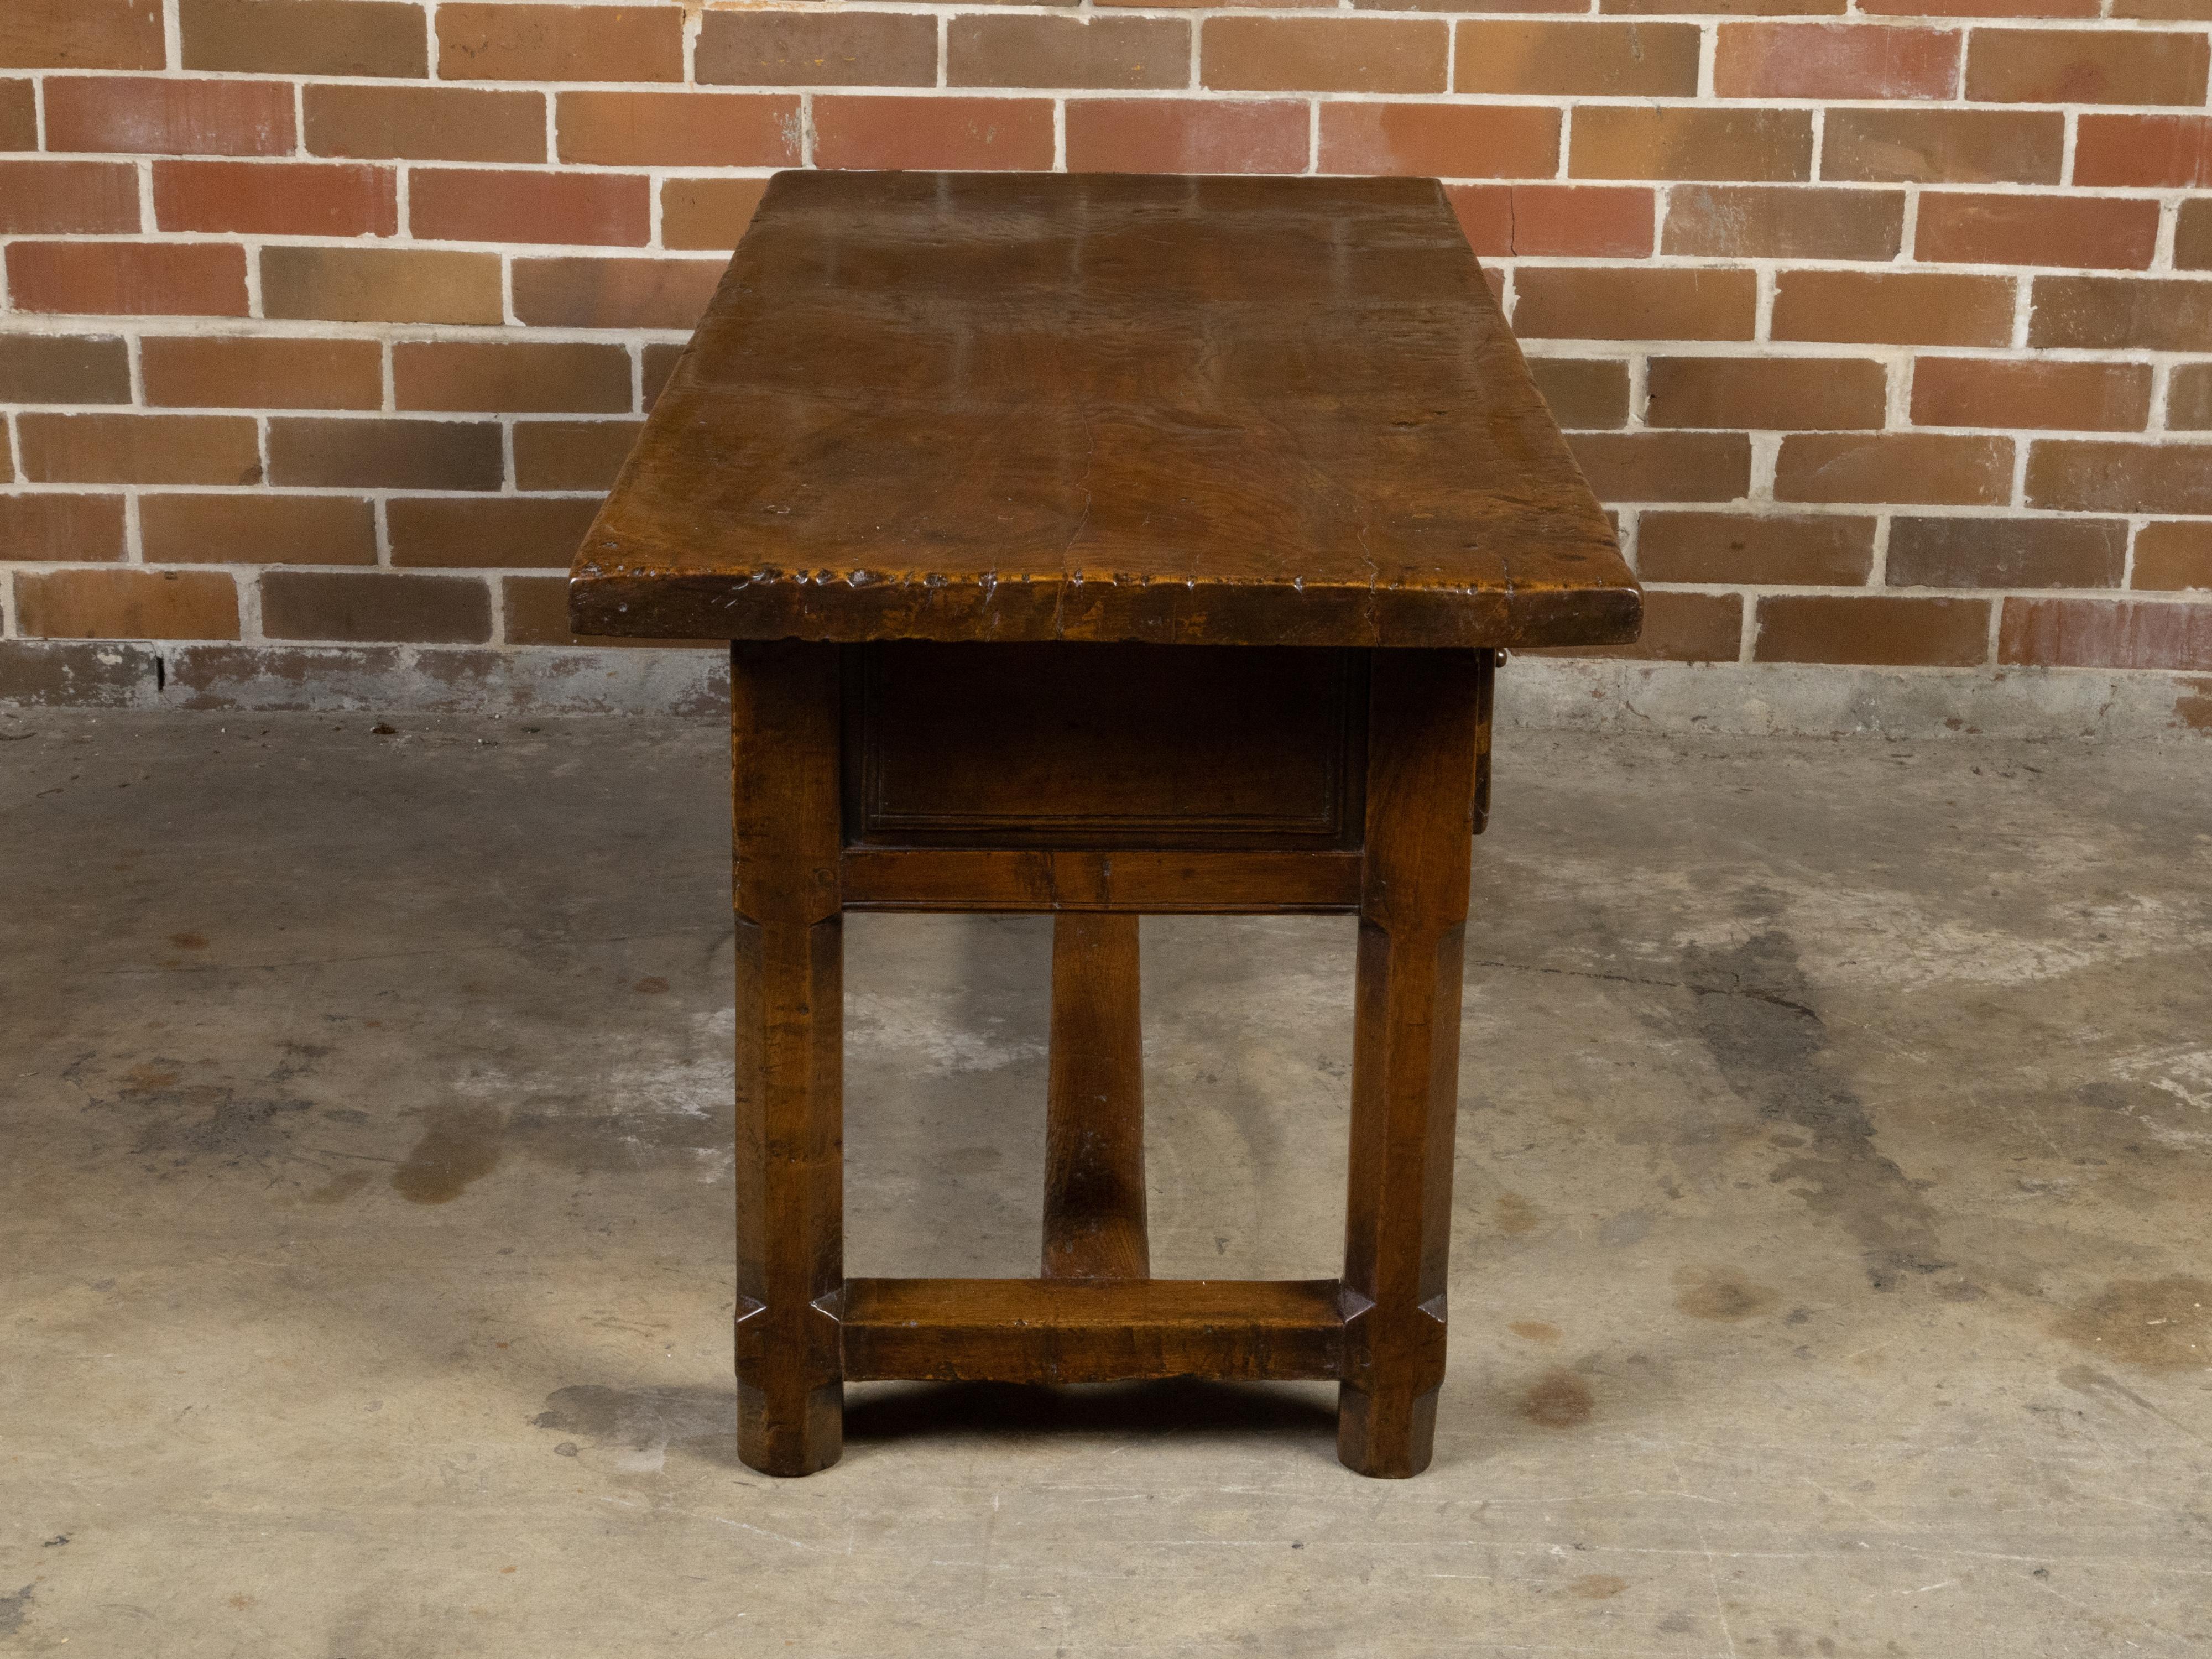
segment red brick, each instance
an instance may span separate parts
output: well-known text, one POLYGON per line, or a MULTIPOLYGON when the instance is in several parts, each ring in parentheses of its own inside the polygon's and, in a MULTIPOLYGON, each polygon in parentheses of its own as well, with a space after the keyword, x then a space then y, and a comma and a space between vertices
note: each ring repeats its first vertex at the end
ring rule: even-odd
POLYGON ((501 582, 504 639, 510 646, 586 645, 598 642, 573 634, 568 625, 568 583, 565 578, 511 577, 501 582))
POLYGON ((1750 339, 1753 334, 1756 301, 1755 277, 1748 270, 1670 269, 1523 267, 1516 276, 1515 330, 1523 337, 1642 340, 1686 339, 1750 339))
POLYGON ((428 75, 425 19, 421 5, 383 0, 179 0, 184 68, 261 74, 422 78, 428 75))
POLYGON ((300 247, 270 246, 262 250, 263 311, 270 318, 358 322, 404 322, 499 325, 503 319, 498 254, 409 248, 300 247))
POLYGON ((2173 253, 2175 267, 2184 270, 2212 270, 2212 199, 2200 198, 2183 201, 2179 207, 2173 253))
POLYGON ((1816 15, 1841 14, 1845 9, 1846 0, 1601 0, 1599 9, 1607 14, 1744 16, 1750 15, 1816 15))
POLYGON ((1456 92, 1614 96, 1689 97, 1698 93, 1700 32, 1694 25, 1625 21, 1467 21, 1459 25, 1455 41, 1453 88, 1456 92))
POLYGON ((366 499, 325 495, 296 495, 264 491, 234 494, 146 495, 140 499, 140 514, 144 556, 149 563, 283 563, 319 565, 372 565, 377 559, 374 505, 366 499))
POLYGON ((65 639, 197 639, 234 640, 239 637, 237 595, 231 576, 219 572, 159 572, 135 569, 105 569, 19 574, 15 579, 18 632, 26 637, 65 639))
POLYGON ((2034 506, 2065 511, 2167 514, 2212 514, 2212 444, 2185 444, 2086 440, 2044 441, 2033 444, 2026 478, 2027 499, 2034 506))
POLYGON ((382 406, 382 349, 374 340, 333 340, 270 337, 146 337, 140 349, 146 402, 155 406, 373 410, 382 406))
POLYGON ((482 580, 470 578, 387 573, 270 571, 260 579, 263 631, 270 639, 332 641, 337 642, 483 643, 490 638, 490 594, 482 580))
POLYGON ((2078 122, 2074 181, 2079 186, 2212 187, 2212 117, 2202 115, 2124 115, 2083 113, 2078 122))
POLYGON ((244 252, 237 246, 206 244, 18 242, 9 246, 5 255, 9 295, 17 311, 95 315, 150 314, 244 316, 247 312, 244 252))
POLYGON ((131 398, 127 347, 120 337, 0 333, 0 403, 100 404, 129 404, 131 398))
POLYGON ((161 230, 331 236, 394 235, 398 228, 396 180, 392 169, 351 165, 239 161, 162 161, 153 166, 155 222, 161 230))
POLYGON ((643 422, 635 421, 523 421, 515 422, 513 439, 516 489, 523 490, 602 490, 610 488, 635 444, 643 422))
POLYGON ((2142 525, 2136 534, 2131 586, 2139 590, 2174 591, 2212 588, 2212 522, 2199 520, 2151 522, 2142 525))
POLYGON ((125 556, 124 497, 120 495, 0 494, 0 561, 48 562, 120 562, 125 556))
POLYGON ((18 439, 26 479, 40 483, 191 484, 251 484, 262 481, 255 422, 245 417, 125 414, 64 415, 27 413, 17 416, 18 439))
POLYGON ((1983 28, 1974 31, 1967 63, 1966 97, 1973 101, 2200 106, 2206 100, 2209 48, 2203 33, 2101 27, 2076 30, 1983 28))
POLYGON ((1446 190, 1464 234, 1477 253, 1506 258, 1519 255, 1599 258, 1642 258, 1653 252, 1656 193, 1646 188, 1518 184, 1505 185, 1461 184, 1446 190))
POLYGON ((725 260, 577 257, 515 259, 513 272, 514 309, 520 321, 528 325, 577 328, 690 329, 696 326, 725 270, 725 260))
POLYGON ((1719 27, 1715 64, 1715 93, 1721 98, 1946 99, 1956 95, 1961 39, 1958 31, 1863 24, 1748 22, 1723 24, 1719 27))
POLYGON ((653 409, 686 349, 684 345, 666 342, 646 343, 641 354, 641 387, 644 410, 648 413, 653 409))
POLYGON ((1998 641, 1998 661, 2008 665, 2192 671, 2212 670, 2212 605, 2156 601, 2012 598, 2005 601, 1998 641))
POLYGON ((684 15, 665 3, 618 6, 520 3, 464 3, 447 0, 437 9, 438 74, 443 81, 680 82, 684 77, 684 15))
POLYGON ((1322 104, 1318 170, 1334 173, 1389 173, 1452 177, 1542 177, 1556 172, 1561 122, 1557 110, 1532 106, 1331 101, 1322 104))
POLYGON ((139 526, 149 564, 376 564, 376 506, 349 495, 283 495, 260 489, 237 495, 143 495, 139 500, 139 526))
POLYGON ((2013 444, 2008 438, 1915 433, 1860 434, 1810 433, 1784 436, 1778 453, 1774 489, 1777 501, 1996 506, 2009 497, 2013 468, 2013 444))
POLYGON ((392 347, 392 377, 396 406, 402 410, 501 413, 628 413, 633 405, 632 367, 629 352, 615 344, 544 342, 402 341, 392 347))
POLYGON ((1813 149, 1810 113, 1803 111, 1687 107, 1677 106, 1577 106, 1573 114, 1568 172, 1577 178, 1786 181, 1809 179, 1813 149))
POLYGON ((134 233, 142 228, 137 167, 122 162, 26 161, 0 160, 0 234, 48 234, 134 233))
POLYGON ((1833 108, 1826 112, 1820 166, 1822 178, 1833 180, 1942 183, 2010 182, 2057 184, 2062 176, 2065 117, 2057 112, 1983 109, 1833 108))
POLYGON ((1925 357, 1916 359, 1910 415, 1915 425, 2141 431, 2148 421, 2151 372, 2147 365, 1925 357))
POLYGON ((1192 50, 1191 26, 1180 19, 969 15, 951 17, 946 40, 947 85, 1021 88, 1169 89, 1188 85, 1192 50))
POLYGON ((1885 580, 1890 586, 1989 587, 2118 587, 2121 583, 2128 541, 2128 524, 2121 519, 2037 518, 1977 514, 1940 517, 1897 516, 1892 523, 1885 580))
POLYGON ((1972 194, 1934 191, 1920 196, 1913 257, 1922 262, 2147 269, 2155 251, 2159 215, 2158 204, 2148 199, 2074 195, 1972 194))
POLYGON ((1779 273, 1771 330, 1774 338, 1845 343, 1956 345, 2004 345, 2011 340, 2015 289, 2010 279, 1947 273, 1785 270, 1779 273))
MULTIPOLYGON (((1589 9, 1588 0, 1454 0, 1449 9, 1460 14, 1492 14, 1586 13, 1589 9)), ((1435 9, 1431 0, 1351 0, 1351 9, 1374 11, 1419 11, 1435 9)), ((1294 3, 1325 9, 1333 9, 1335 0, 1294 0, 1294 3)), ((1119 5, 1142 3, 1142 0, 1094 0, 1094 3, 1119 5)), ((1253 0, 1231 0, 1231 3, 1241 5, 1255 3, 1253 0)), ((1173 0, 1177 5, 1194 3, 1196 0, 1173 0)), ((1290 9, 1289 6, 1267 6, 1267 9, 1290 9)))
POLYGON ((816 165, 829 168, 1046 170, 1052 167, 1054 151, 1053 105, 1047 100, 963 97, 818 96, 813 100, 816 165))
POLYGON ((737 94, 573 90, 562 92, 557 99, 558 149, 562 161, 623 167, 778 167, 793 165, 799 161, 799 99, 792 96, 761 96, 737 94))
POLYGON ((766 179, 669 179, 661 185, 661 242, 670 249, 733 250, 751 220, 767 185, 766 179))
POLYGON ((2094 18, 2100 15, 2100 0, 1858 0, 1858 10, 1864 15, 1961 18, 2094 18))
POLYGON ((1901 246, 1904 198, 1902 191, 1795 186, 1684 185, 1672 191, 1660 250, 1666 253, 1711 257, 1887 260, 1894 258, 1901 246))
POLYGON ((1304 102, 1250 100, 1079 99, 1067 100, 1065 117, 1066 162, 1068 170, 1182 173, 1296 173, 1304 171, 1309 159, 1309 115, 1304 102))
POLYGON ((1267 18, 1222 16, 1207 21, 1200 39, 1200 83, 1215 89, 1248 91, 1336 91, 1377 94, 1441 93, 1446 90, 1449 30, 1442 20, 1410 20, 1334 17, 1267 18))
POLYGON ((1754 358, 1742 357, 1682 358, 1653 357, 1648 366, 1649 404, 1644 421, 1652 427, 1688 427, 1767 430, 1832 430, 1880 428, 1886 416, 1887 385, 1883 364, 1867 359, 1754 358))
POLYGON ((1750 473, 1749 441, 1741 433, 1644 432, 1638 433, 1580 433, 1569 438, 1569 446, 1595 494, 1604 501, 1720 501, 1740 498, 1748 491, 1750 473))
POLYGON ((938 27, 935 17, 917 14, 833 10, 749 9, 709 11, 704 15, 696 51, 696 76, 702 83, 793 86, 933 86, 937 79, 938 27))
POLYGON ((1567 429, 1599 430, 1624 426, 1628 410, 1628 365, 1618 360, 1539 357, 1528 359, 1530 374, 1558 424, 1567 429))
POLYGON ((386 505, 393 564, 398 566, 457 568, 568 567, 600 504, 598 497, 500 497, 487 498, 394 497, 386 505))
POLYGON ((2212 280, 2082 276, 2038 276, 2034 283, 2029 333, 2030 345, 2118 349, 2142 349, 2199 352, 2212 351, 2212 280))
POLYGON ((276 416, 269 421, 270 483, 282 487, 457 490, 496 490, 503 480, 504 464, 499 426, 492 422, 375 418, 276 416))
POLYGON ((2212 428, 2212 363, 2197 362, 2176 365, 2172 369, 2167 398, 2166 426, 2171 430, 2204 430, 2212 428))
POLYGON ((29 151, 38 149, 37 121, 34 93, 31 81, 0 79, 0 151, 29 151))
POLYGON ((1862 586, 1872 571, 1875 519, 1838 514, 1795 515, 1647 511, 1638 516, 1636 546, 1638 574, 1646 581, 1826 586, 1862 586))
POLYGON ((410 177, 410 232, 417 239, 541 244, 642 246, 650 239, 649 181, 641 174, 417 168, 410 177))
POLYGON ((1986 660, 1990 605, 1979 599, 1873 596, 1771 596, 1758 600, 1754 660, 1883 665, 1977 666, 1986 660))
POLYGON ((262 81, 140 77, 67 77, 46 82, 46 148, 55 151, 266 155, 289 154, 295 149, 292 91, 289 84, 262 81))
POLYGON ((0 66, 76 70, 159 70, 166 62, 164 25, 158 0, 8 0, 0 8, 0 66))
POLYGON ((434 87, 309 85, 303 89, 307 149, 316 155, 339 157, 483 162, 538 162, 546 159, 545 100, 542 93, 434 87))
POLYGON ((1654 588, 1644 593, 1642 631, 1637 641, 1625 646, 1543 652, 1540 654, 1684 661, 1735 661, 1740 658, 1742 627, 1742 600, 1738 595, 1674 592, 1654 588))

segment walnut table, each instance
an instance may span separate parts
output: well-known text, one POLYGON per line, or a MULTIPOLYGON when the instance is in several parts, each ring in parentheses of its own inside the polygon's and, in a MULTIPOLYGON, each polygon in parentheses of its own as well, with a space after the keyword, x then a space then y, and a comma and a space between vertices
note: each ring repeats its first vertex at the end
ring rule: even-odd
POLYGON ((1174 1376, 1339 1381, 1340 1459, 1368 1475, 1411 1476, 1429 1462, 1443 1369, 1462 949, 1472 833, 1486 813, 1490 690, 1497 649, 1632 640, 1641 594, 1541 400, 1438 185, 1431 180, 789 173, 776 177, 572 570, 571 613, 579 634, 731 640, 738 1025, 737 1347, 741 1456, 766 1473, 802 1475, 838 1458, 846 1380, 917 1377, 1064 1382, 1174 1376), (1137 956, 1140 913, 1358 913, 1347 1242, 1341 1279, 1234 1283, 1151 1279, 1146 1236, 1137 956), (842 1262, 841 915, 846 909, 1049 912, 1055 916, 1042 1273, 1021 1280, 846 1279, 842 1262))

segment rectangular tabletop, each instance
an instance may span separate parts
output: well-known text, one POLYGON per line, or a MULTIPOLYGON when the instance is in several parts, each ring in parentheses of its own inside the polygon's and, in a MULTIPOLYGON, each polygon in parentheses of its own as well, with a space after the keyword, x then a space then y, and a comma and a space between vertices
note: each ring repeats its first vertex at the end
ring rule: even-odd
POLYGON ((1642 599, 1607 521, 1543 404, 1439 185, 1432 179, 791 172, 778 174, 571 570, 572 624, 581 634, 744 639, 1147 641, 1179 644, 1438 647, 1605 644, 1635 638, 1642 599))

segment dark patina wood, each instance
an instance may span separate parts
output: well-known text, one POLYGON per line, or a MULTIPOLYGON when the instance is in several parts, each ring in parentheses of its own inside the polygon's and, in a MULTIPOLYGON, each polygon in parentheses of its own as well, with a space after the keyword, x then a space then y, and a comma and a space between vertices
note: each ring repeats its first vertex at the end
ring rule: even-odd
POLYGON ((1042 1271, 1046 1278, 1145 1279, 1150 1276, 1144 1158, 1139 921, 1134 914, 1067 913, 1054 917, 1042 1271))
POLYGON ((855 1380, 889 1378, 1070 1383, 1188 1376, 1245 1381, 1329 1380, 1340 1376, 1346 1325, 1335 1280, 1292 1281, 855 1279, 848 1285, 843 1326, 847 1375, 855 1380))
POLYGON ((1437 186, 1431 180, 789 174, 779 176, 571 573, 577 631, 731 641, 737 935, 739 1452, 757 1469, 802 1475, 839 1456, 845 1381, 895 1377, 1061 1383, 1176 1376, 1339 1382, 1340 1458, 1372 1476, 1415 1474, 1431 1461, 1443 1362, 1461 976, 1472 834, 1487 817, 1492 677, 1501 646, 1612 643, 1634 636, 1641 596, 1541 403, 1437 186), (1255 1284, 1152 1279, 1146 1225, 1138 923, 1139 914, 1358 912, 1348 1226, 1342 1279, 1255 1284), (1047 912, 1055 915, 1042 1276, 1022 1280, 846 1279, 842 1259, 841 921, 846 909, 1047 912))
POLYGON ((1146 641, 1175 645, 1527 646, 1626 641, 1637 633, 1640 597, 1435 181, 1421 179, 792 173, 777 176, 574 566, 572 610, 579 633, 718 638, 1146 641))
POLYGON ((1432 1452, 1437 1392, 1443 1381, 1462 961, 1484 665, 1474 652, 1381 653, 1375 665, 1370 714, 1366 844, 1357 959, 1346 1289, 1361 1303, 1349 1316, 1340 1409, 1340 1455, 1347 1465, 1371 1475, 1407 1477, 1427 1467, 1432 1452))
POLYGON ((737 1025, 736 1199, 738 1304, 735 1325, 740 1453, 750 1465, 775 1474, 805 1474, 836 1461, 842 1446, 842 1350, 834 1298, 843 1285, 842 1127, 842 905, 839 890, 839 667, 836 647, 787 641, 740 644, 732 650, 733 853, 737 1025))

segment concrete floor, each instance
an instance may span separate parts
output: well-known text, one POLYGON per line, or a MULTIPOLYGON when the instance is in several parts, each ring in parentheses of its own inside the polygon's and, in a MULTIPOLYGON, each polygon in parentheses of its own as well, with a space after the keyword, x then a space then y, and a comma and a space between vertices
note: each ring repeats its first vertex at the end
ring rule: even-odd
MULTIPOLYGON (((2212 1643, 2212 751, 2203 747, 1505 737, 1470 930, 1451 1352, 1436 1467, 1411 1483, 1365 1482, 1334 1462, 1328 1389, 1167 1386, 1055 1396, 887 1385, 854 1388, 844 1462, 808 1481, 770 1482, 732 1453, 729 938, 720 733, 712 721, 405 720, 380 737, 367 716, 0 715, 0 1653, 445 1659, 463 1656, 1905 1656, 2184 1655, 2212 1643)), ((1331 1274, 1341 1214, 1352 924, 1333 919, 1146 922, 1155 1267, 1176 1276, 1331 1274)), ((848 925, 848 1264, 854 1273, 1023 1273, 1036 1248, 1048 923, 864 916, 848 925)))

